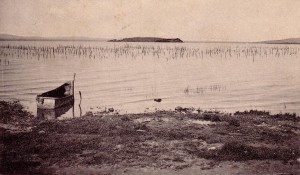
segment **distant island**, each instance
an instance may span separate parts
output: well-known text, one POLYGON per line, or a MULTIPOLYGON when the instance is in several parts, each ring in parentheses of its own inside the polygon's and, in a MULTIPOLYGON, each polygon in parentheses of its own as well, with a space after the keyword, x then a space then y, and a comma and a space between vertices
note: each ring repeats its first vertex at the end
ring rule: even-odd
POLYGON ((118 40, 117 39, 109 40, 107 41, 110 42, 170 42, 183 43, 183 41, 181 39, 177 38, 165 38, 149 37, 135 37, 131 38, 126 38, 118 40))
POLYGON ((300 38, 286 38, 288 39, 276 40, 272 40, 259 42, 259 43, 270 44, 300 44, 300 38))

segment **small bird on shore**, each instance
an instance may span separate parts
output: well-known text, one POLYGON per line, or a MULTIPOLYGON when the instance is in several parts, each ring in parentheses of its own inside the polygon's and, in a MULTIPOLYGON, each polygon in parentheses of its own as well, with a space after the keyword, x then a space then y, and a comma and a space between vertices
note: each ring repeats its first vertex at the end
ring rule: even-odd
POLYGON ((161 98, 157 98, 153 100, 156 102, 161 102, 163 100, 161 98))

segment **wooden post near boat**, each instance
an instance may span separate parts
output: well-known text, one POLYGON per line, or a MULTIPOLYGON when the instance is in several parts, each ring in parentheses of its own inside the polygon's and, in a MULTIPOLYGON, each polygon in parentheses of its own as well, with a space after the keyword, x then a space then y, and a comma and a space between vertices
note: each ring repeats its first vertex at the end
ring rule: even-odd
POLYGON ((79 106, 78 104, 80 111, 80 118, 82 115, 81 102, 82 98, 81 91, 79 91, 80 99, 79 106))
MULTIPOLYGON (((74 73, 73 82, 73 86, 72 91, 73 89, 73 96, 75 93, 75 89, 74 91, 75 87, 75 81, 76 73, 74 73)), ((75 98, 73 101, 72 114, 72 116, 75 117, 75 111, 74 106, 74 102, 75 98)))
POLYGON ((72 88, 72 92, 73 96, 75 93, 74 88, 75 90, 75 84, 74 86, 76 74, 75 72, 74 74, 73 80, 72 84, 73 84, 72 88))

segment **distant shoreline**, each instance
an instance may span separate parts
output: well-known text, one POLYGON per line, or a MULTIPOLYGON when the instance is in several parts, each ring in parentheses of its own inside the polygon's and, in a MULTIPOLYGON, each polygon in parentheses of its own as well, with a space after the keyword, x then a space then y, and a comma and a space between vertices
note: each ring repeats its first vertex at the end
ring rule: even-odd
POLYGON ((110 39, 104 38, 99 38, 81 37, 48 37, 30 36, 20 36, 14 35, 0 34, 0 41, 100 41, 104 42, 110 39))
POLYGON ((107 42, 107 40, 97 39, 41 39, 43 38, 35 39, 26 38, 24 39, 17 39, 19 38, 13 39, 6 39, 0 38, 0 41, 90 41, 94 42, 92 41, 97 42, 107 42))

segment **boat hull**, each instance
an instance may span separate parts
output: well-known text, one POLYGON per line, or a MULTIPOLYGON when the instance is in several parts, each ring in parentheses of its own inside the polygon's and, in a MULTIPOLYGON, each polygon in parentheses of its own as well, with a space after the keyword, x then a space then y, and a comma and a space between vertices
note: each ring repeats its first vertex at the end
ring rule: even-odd
POLYGON ((43 97, 39 97, 39 99, 37 103, 37 107, 39 108, 46 109, 53 109, 61 107, 68 104, 74 103, 74 95, 71 95, 63 98, 59 98, 43 97))
POLYGON ((46 109, 53 109, 61 107, 68 104, 73 104, 74 102, 74 81, 70 81, 65 83, 59 87, 53 90, 37 95, 36 102, 37 100, 37 108, 46 109))

